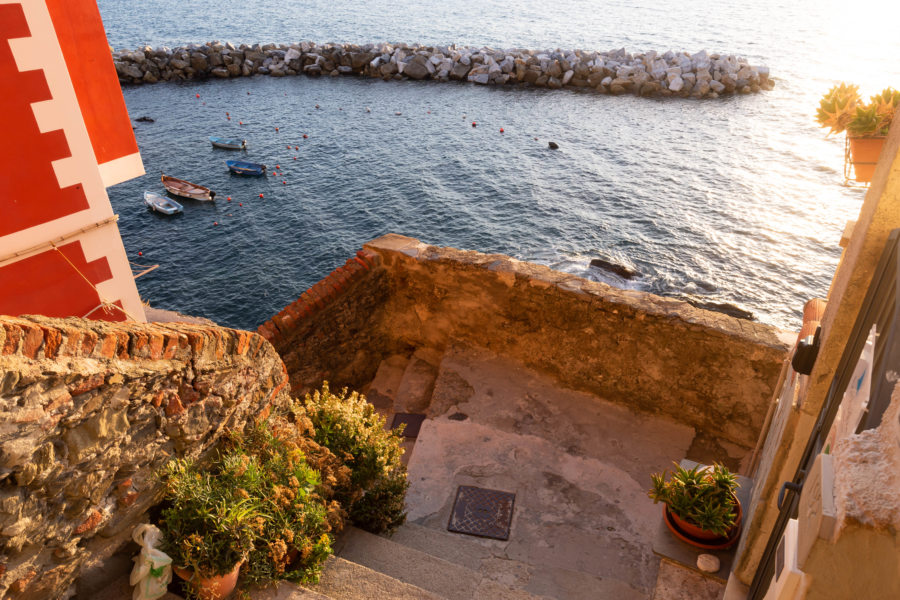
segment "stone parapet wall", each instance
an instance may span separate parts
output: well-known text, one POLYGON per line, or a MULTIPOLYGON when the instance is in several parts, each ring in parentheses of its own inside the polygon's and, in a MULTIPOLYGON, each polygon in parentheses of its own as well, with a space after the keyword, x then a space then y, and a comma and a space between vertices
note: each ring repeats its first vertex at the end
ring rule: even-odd
POLYGON ((327 379, 337 388, 346 386, 358 389, 372 379, 390 339, 377 327, 390 289, 387 272, 381 268, 381 256, 369 250, 362 250, 300 296, 271 319, 259 327, 258 332, 272 343, 282 356, 289 371, 293 394, 300 396, 318 386, 327 379))
MULTIPOLYGON (((684 302, 637 291, 620 289, 503 256, 429 246, 404 236, 386 235, 364 246, 373 267, 350 288, 327 296, 318 312, 287 324, 273 341, 284 357, 297 393, 327 379, 342 385, 359 386, 370 381, 381 359, 425 346, 441 351, 451 342, 471 344, 520 361, 534 369, 553 375, 565 387, 586 391, 646 413, 665 415, 714 437, 752 449, 757 439, 789 344, 775 328, 692 307, 684 302), (337 343, 340 351, 329 355, 328 348, 337 343)), ((318 285, 327 290, 334 274, 318 285)))
POLYGON ((318 44, 313 43, 252 45, 210 42, 172 49, 147 47, 113 52, 114 63, 121 82, 134 84, 173 80, 243 77, 259 74, 278 76, 358 75, 383 78, 445 81, 465 81, 485 85, 520 84, 551 89, 570 88, 591 89, 604 94, 632 94, 641 96, 716 97, 723 94, 754 93, 774 87, 768 67, 751 65, 743 58, 721 54, 651 51, 633 54, 621 49, 608 52, 573 50, 547 51, 397 44, 318 44))
POLYGON ((16 598, 59 598, 81 570, 101 562, 129 539, 134 525, 146 520, 146 510, 160 500, 161 487, 152 474, 172 456, 203 456, 228 428, 238 428, 288 398, 286 369, 272 346, 256 333, 203 325, 118 323, 39 317, 0 317, 0 550, 0 598, 12 591, 16 598))

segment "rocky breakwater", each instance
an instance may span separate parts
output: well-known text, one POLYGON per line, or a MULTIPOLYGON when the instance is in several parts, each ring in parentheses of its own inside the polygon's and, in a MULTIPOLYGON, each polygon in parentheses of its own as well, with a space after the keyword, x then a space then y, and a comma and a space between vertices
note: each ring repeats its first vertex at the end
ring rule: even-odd
POLYGON ((260 74, 277 77, 304 74, 310 76, 329 76, 352 75, 401 80, 465 81, 485 85, 517 84, 554 89, 567 88, 589 88, 605 94, 633 94, 641 96, 666 96, 714 98, 724 94, 749 94, 774 87, 768 67, 751 65, 743 58, 721 54, 652 51, 633 54, 622 49, 606 52, 575 50, 546 51, 396 44, 318 44, 313 43, 252 45, 212 42, 172 49, 146 47, 112 53, 120 82, 131 84, 190 79, 245 77, 260 74))

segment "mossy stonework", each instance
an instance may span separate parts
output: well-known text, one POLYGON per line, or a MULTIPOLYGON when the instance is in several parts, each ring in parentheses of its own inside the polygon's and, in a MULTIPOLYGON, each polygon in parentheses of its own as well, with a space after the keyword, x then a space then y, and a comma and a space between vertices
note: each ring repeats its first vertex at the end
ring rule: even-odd
POLYGON ((119 323, 39 317, 0 317, 0 439, 2 478, 0 492, 0 597, 14 591, 16 598, 41 599, 60 597, 82 570, 105 559, 129 539, 135 525, 147 520, 146 510, 159 501, 163 487, 152 473, 173 456, 202 458, 228 428, 239 428, 277 405, 288 404, 287 378, 283 363, 271 345, 254 333, 217 327, 177 323, 155 324, 119 323))
POLYGON ((756 443, 788 345, 775 328, 692 307, 684 302, 637 291, 620 289, 503 256, 429 246, 411 238, 390 234, 366 244, 361 254, 367 264, 339 290, 342 266, 284 310, 299 315, 277 327, 270 321, 260 329, 284 355, 296 396, 326 379, 334 385, 360 389, 372 379, 381 359, 424 346, 442 351, 450 342, 471 344, 520 361, 532 368, 553 375, 562 386, 592 393, 640 411, 668 416, 716 438, 750 448, 756 443), (316 309, 300 313, 295 307, 314 299, 316 309))

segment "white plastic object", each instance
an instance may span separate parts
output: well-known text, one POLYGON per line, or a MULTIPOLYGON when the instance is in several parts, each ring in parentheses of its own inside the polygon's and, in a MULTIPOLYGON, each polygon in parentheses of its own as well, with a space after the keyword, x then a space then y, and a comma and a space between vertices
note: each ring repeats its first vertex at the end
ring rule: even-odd
POLYGON ((172 577, 172 559, 166 554, 155 547, 162 536, 161 532, 156 526, 144 523, 136 527, 132 535, 134 541, 142 547, 140 554, 133 558, 135 565, 130 576, 130 584, 135 587, 131 600, 156 600, 165 594, 172 577))

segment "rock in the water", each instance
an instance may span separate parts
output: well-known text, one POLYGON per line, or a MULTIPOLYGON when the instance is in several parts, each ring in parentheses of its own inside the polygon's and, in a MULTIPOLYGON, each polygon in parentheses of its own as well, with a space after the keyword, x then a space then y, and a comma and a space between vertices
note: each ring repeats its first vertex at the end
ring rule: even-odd
POLYGON ((152 123, 156 121, 152 118, 148 116, 143 116, 136 119, 137 122, 145 122, 152 123))
POLYGON ((601 259, 592 259, 590 262, 590 266, 602 269, 609 271, 629 280, 640 275, 637 271, 624 266, 620 265, 601 259))
POLYGON ((720 559, 714 555, 710 554, 700 554, 697 559, 697 567, 702 571, 708 573, 715 573, 719 571, 720 567, 720 559))
POLYGON ((750 320, 754 320, 754 315, 750 312, 728 303, 703 302, 695 300, 689 299, 688 303, 697 308, 718 312, 740 319, 750 320))
POLYGON ((551 149, 558 149, 559 147, 557 143, 552 141, 551 140, 548 144, 548 147, 551 149))
POLYGON ((424 60, 420 61, 420 60, 415 59, 404 65, 403 74, 413 79, 420 80, 429 76, 429 71, 425 64, 424 60))

